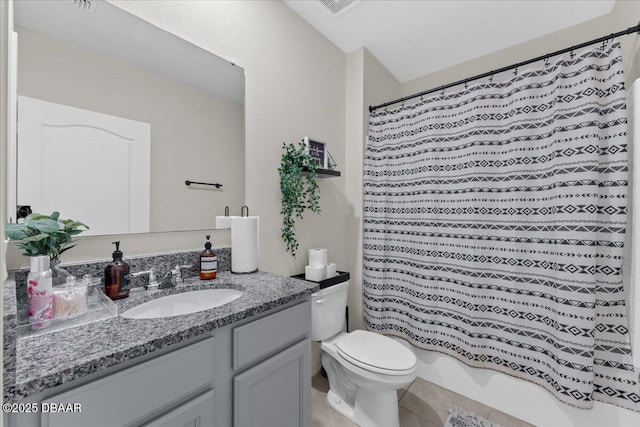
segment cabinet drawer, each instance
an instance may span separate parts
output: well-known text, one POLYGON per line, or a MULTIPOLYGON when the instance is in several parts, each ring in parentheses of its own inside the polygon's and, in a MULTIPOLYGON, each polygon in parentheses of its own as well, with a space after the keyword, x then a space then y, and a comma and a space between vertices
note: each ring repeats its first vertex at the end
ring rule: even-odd
POLYGON ((293 307, 254 321, 248 324, 237 327, 233 330, 233 370, 239 370, 298 341, 308 336, 310 332, 310 303, 306 301, 293 307))
POLYGON ((214 391, 210 390, 202 395, 191 400, 148 424, 145 424, 144 427, 173 427, 177 426, 190 427, 203 427, 214 426, 214 410, 215 406, 214 395, 214 391))
POLYGON ((122 426, 154 412, 166 406, 197 389, 211 387, 214 377, 214 337, 114 374, 64 393, 46 399, 42 403, 69 404, 80 403, 81 413, 42 413, 42 427, 105 426, 122 426))

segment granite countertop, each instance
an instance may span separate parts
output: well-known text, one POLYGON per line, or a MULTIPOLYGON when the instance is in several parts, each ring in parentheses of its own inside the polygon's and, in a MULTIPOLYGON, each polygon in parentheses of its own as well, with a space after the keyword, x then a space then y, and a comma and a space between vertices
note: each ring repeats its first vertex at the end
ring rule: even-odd
POLYGON ((238 275, 220 271, 216 280, 202 281, 198 278, 189 278, 184 285, 164 290, 146 291, 139 289, 132 290, 130 297, 117 302, 119 313, 149 300, 181 291, 215 288, 236 288, 246 292, 241 297, 225 305, 197 313, 158 319, 129 319, 118 316, 110 319, 42 335, 17 337, 15 356, 15 384, 8 384, 5 380, 4 401, 11 402, 99 371, 194 337, 301 298, 318 290, 318 284, 265 272, 238 275))

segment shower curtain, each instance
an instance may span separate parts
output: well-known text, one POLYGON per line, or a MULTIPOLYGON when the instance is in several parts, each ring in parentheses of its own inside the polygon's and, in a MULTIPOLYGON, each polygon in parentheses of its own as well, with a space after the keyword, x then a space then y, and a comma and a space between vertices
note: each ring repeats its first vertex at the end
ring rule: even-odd
POLYGON ((640 406, 639 378, 632 365, 621 273, 626 214, 627 178, 627 127, 625 94, 619 42, 612 42, 608 47, 591 47, 515 73, 505 80, 486 81, 388 111, 379 109, 371 114, 364 173, 363 303, 367 329, 405 338, 417 347, 446 353, 471 366, 496 370, 540 384, 563 402, 589 409, 595 399, 638 410, 640 406))

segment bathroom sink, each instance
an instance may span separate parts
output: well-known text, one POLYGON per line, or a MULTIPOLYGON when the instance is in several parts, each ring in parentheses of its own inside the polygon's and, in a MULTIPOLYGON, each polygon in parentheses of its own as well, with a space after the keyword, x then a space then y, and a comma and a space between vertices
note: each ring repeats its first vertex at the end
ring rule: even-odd
POLYGON ((234 289, 206 289, 170 295, 146 302, 130 309, 121 314, 122 317, 134 319, 146 319, 159 318, 189 314, 221 306, 231 302, 243 295, 242 291, 234 289))

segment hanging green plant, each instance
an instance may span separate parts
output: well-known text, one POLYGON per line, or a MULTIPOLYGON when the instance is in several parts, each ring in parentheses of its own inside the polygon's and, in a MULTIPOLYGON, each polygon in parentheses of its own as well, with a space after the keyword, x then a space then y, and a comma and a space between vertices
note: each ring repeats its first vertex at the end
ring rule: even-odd
POLYGON ((295 224, 296 218, 302 219, 305 209, 315 213, 320 213, 319 200, 319 190, 316 180, 316 172, 318 165, 308 152, 305 144, 301 141, 298 146, 292 143, 283 143, 284 152, 281 159, 281 164, 278 170, 280 176, 281 202, 281 212, 283 219, 281 236, 286 245, 286 250, 295 257, 298 246, 295 231, 295 224), (303 180, 303 172, 307 173, 303 180))

